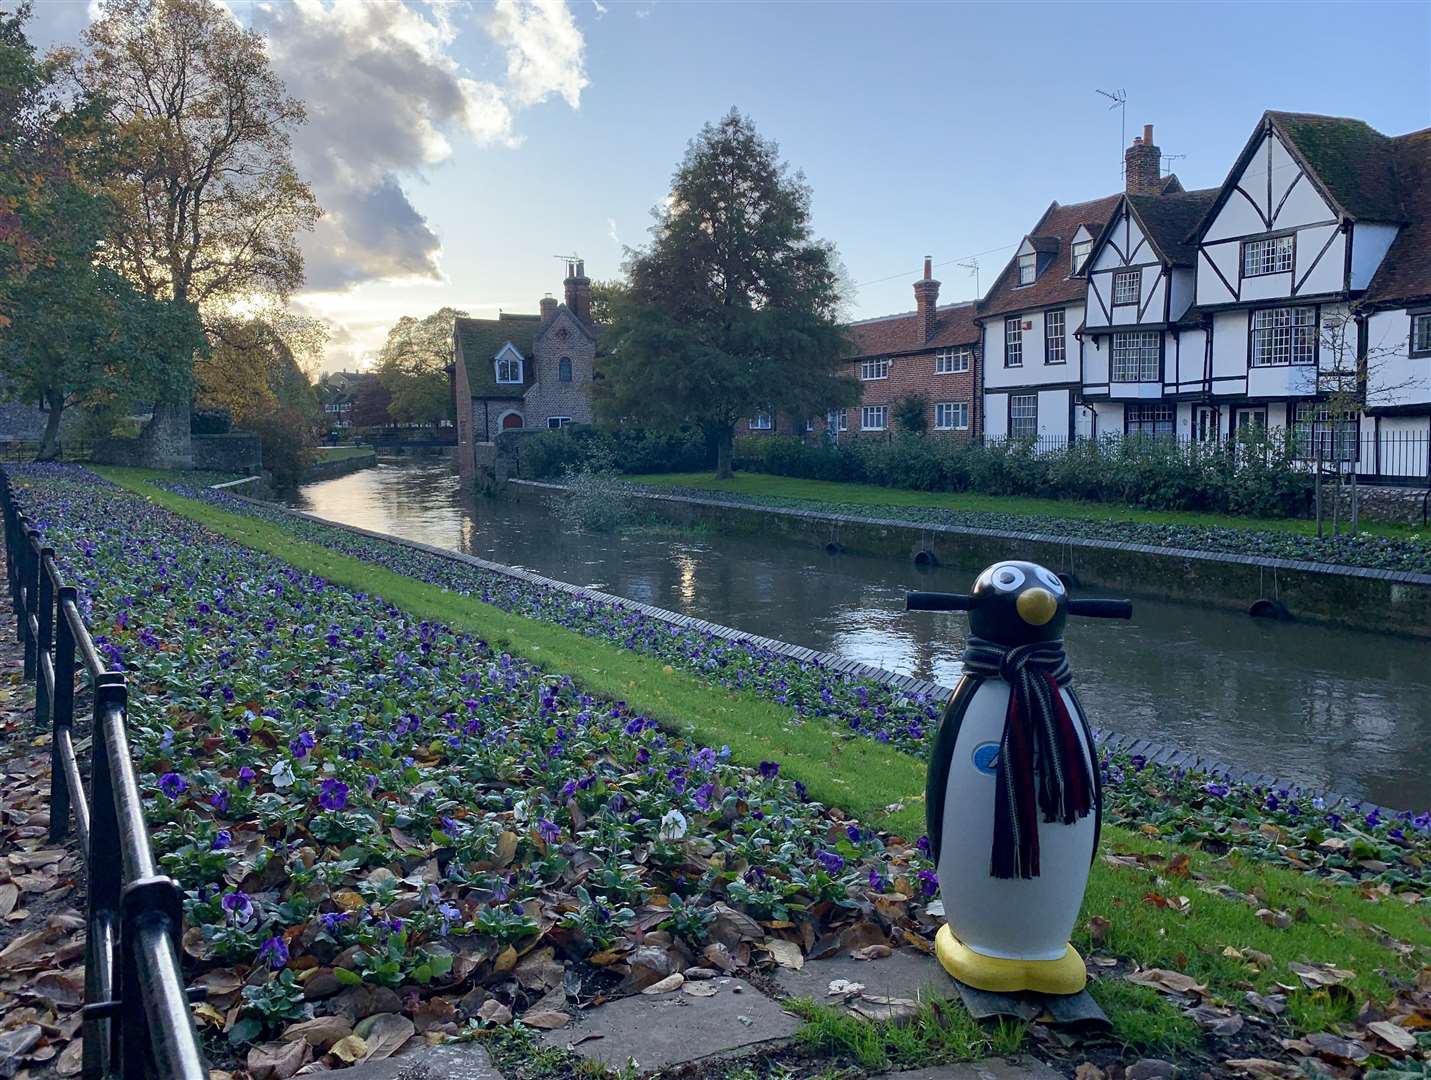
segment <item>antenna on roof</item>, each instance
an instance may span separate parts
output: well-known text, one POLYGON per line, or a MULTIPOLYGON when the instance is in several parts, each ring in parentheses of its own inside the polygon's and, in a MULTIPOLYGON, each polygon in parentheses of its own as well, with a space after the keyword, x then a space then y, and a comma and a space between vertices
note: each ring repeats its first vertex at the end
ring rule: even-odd
POLYGON ((980 299, 979 280, 979 271, 980 267, 977 257, 971 257, 967 260, 958 262, 957 266, 970 271, 975 278, 975 299, 980 299))
POLYGON ((1120 147, 1119 151, 1120 169, 1120 178, 1123 174, 1125 167, 1125 159, 1123 155, 1127 145, 1126 132, 1126 105, 1127 97, 1125 89, 1110 90, 1096 89, 1096 93, 1108 99, 1111 103, 1108 107, 1109 111, 1116 108, 1120 110, 1120 147))
POLYGON ((1176 154, 1167 154, 1165 153, 1161 155, 1161 163, 1167 174, 1171 174, 1172 170, 1170 163, 1176 160, 1188 158, 1188 155, 1184 153, 1176 154))

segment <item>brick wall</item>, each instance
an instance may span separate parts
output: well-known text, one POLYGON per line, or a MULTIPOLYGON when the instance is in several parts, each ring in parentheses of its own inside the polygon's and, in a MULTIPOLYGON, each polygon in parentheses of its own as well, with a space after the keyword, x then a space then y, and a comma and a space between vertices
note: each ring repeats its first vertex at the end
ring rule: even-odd
POLYGON ((591 392, 594 367, 595 343, 567 313, 561 313, 536 343, 534 361, 536 382, 527 392, 522 407, 526 428, 546 429, 549 416, 567 416, 576 424, 590 423, 592 419, 591 392), (564 356, 572 360, 572 382, 563 383, 560 379, 560 361, 564 356))
MULTIPOLYGON (((888 405, 889 410, 886 430, 892 430, 894 423, 894 406, 897 401, 912 394, 921 394, 927 398, 927 428, 932 432, 936 430, 935 404, 949 402, 965 402, 969 404, 970 424, 968 430, 954 432, 958 434, 974 434, 978 426, 977 386, 978 352, 976 347, 969 371, 955 374, 935 374, 936 350, 891 357, 888 378, 860 382, 862 397, 861 404, 850 409, 848 435, 859 435, 861 431, 861 407, 865 405, 888 405)), ((851 372, 859 378, 861 362, 852 363, 851 372)))

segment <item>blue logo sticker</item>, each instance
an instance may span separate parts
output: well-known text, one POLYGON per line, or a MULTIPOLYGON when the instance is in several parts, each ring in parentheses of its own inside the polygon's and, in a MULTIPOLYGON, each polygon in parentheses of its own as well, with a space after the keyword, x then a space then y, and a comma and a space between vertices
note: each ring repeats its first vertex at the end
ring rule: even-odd
POLYGON ((976 769, 988 775, 995 775, 997 770, 1000 746, 998 742, 986 742, 975 747, 972 756, 972 760, 976 769))

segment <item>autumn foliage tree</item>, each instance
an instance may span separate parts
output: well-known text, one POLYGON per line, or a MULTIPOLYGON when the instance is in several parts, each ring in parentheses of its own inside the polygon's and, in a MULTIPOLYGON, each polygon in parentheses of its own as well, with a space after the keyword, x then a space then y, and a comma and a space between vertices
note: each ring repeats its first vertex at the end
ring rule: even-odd
POLYGON ((729 477, 734 434, 739 421, 760 411, 805 417, 857 400, 857 384, 840 370, 845 341, 840 318, 840 272, 834 247, 813 237, 810 221, 811 190, 799 174, 790 174, 774 143, 761 137, 750 120, 735 110, 701 131, 673 176, 669 202, 657 212, 651 243, 628 259, 626 287, 612 292, 607 350, 595 391, 602 416, 662 427, 697 425, 717 447, 718 475, 729 477))
POLYGON ((407 423, 437 425, 439 421, 452 418, 452 404, 449 378, 444 368, 452 362, 452 337, 455 318, 465 316, 467 312, 445 307, 422 319, 404 315, 391 329, 379 354, 376 369, 377 376, 390 395, 389 413, 394 420, 407 423))

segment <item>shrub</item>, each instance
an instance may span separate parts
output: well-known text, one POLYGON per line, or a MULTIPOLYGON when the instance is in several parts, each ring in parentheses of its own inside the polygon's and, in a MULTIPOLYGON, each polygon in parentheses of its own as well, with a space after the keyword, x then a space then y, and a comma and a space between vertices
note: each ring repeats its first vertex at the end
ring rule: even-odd
POLYGON ((921 394, 911 393, 894 402, 893 412, 896 429, 903 434, 921 435, 925 433, 928 427, 928 398, 921 394))
POLYGON ((614 467, 609 457, 598 452, 578 469, 568 469, 562 478, 567 490, 548 502, 558 518, 571 531, 614 532, 631 523, 634 515, 631 485, 614 467))
POLYGON ((523 434, 518 444, 518 475, 525 479, 556 479, 569 470, 579 470, 594 462, 623 473, 631 474, 671 471, 696 471, 713 466, 715 456, 699 432, 656 432, 639 429, 601 429, 586 425, 573 425, 564 428, 523 434))
POLYGON ((297 487, 303 473, 313 462, 316 439, 308 419, 300 409, 290 406, 256 417, 248 427, 258 435, 264 468, 272 475, 275 488, 281 491, 291 491, 297 487))
POLYGON ((193 435, 219 435, 229 433, 232 427, 232 418, 228 409, 216 409, 206 410, 196 409, 191 412, 190 419, 190 430, 193 435))

